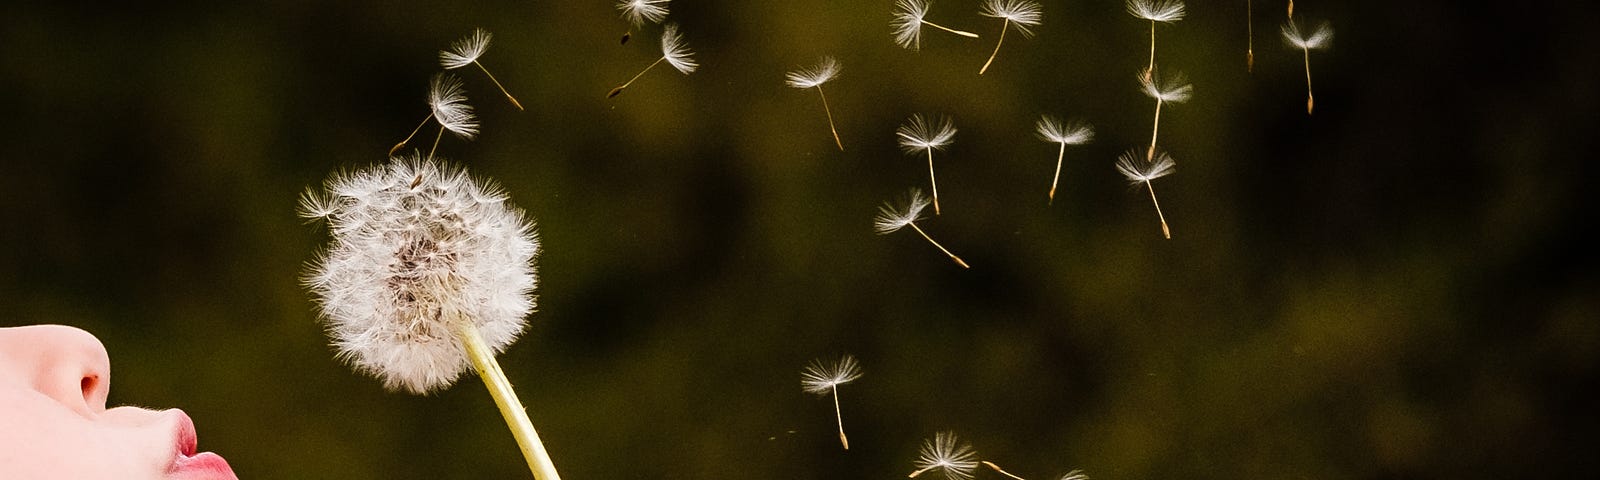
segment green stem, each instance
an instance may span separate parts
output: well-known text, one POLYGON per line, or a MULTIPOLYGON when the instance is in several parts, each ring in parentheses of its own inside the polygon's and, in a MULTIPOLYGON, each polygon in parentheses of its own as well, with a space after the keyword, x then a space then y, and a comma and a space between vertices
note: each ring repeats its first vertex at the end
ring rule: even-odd
POLYGON ((513 434, 536 480, 560 480, 559 476, 525 410, 495 358, 492 350, 483 339, 476 326, 469 319, 456 322, 457 335, 461 341, 475 369, 480 375, 513 434))

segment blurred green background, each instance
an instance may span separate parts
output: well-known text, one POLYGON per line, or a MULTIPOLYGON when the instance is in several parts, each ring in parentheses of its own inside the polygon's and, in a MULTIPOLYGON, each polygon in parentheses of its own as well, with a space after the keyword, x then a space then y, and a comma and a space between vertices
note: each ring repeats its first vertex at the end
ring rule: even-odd
POLYGON ((937 0, 928 19, 984 35, 976 41, 928 30, 919 53, 892 44, 889 0, 672 1, 671 14, 703 68, 687 77, 661 65, 612 101, 603 95, 659 56, 656 25, 617 45, 626 27, 609 0, 446 2, 12 2, 0 7, 0 146, 0 326, 56 322, 85 328, 103 339, 114 361, 113 402, 186 409, 198 423, 202 449, 221 452, 243 478, 529 478, 509 433, 475 376, 429 398, 389 392, 335 360, 298 276, 327 236, 294 216, 298 194, 335 171, 375 163, 426 114, 425 90, 439 51, 477 26, 496 35, 483 61, 529 109, 513 110, 478 71, 460 70, 484 127, 477 141, 443 140, 440 153, 502 183, 540 225, 539 311, 502 360, 564 478, 904 478, 923 439, 953 429, 988 459, 1032 480, 1082 468, 1095 478, 1519 478, 1594 472, 1599 428, 1591 396, 1600 359, 1600 283, 1585 227, 1592 223, 1598 64, 1589 3, 1535 2, 1483 10, 1454 2, 1298 1, 1296 17, 1333 22, 1333 49, 1311 53, 1318 111, 1305 115, 1302 57, 1279 39, 1283 2, 1255 2, 1255 72, 1245 72, 1246 2, 1190 2, 1188 19, 1158 28, 1158 64, 1189 74, 1194 99, 1162 109, 1161 143, 1177 158, 1179 172, 1154 184, 1175 235, 1163 241, 1146 192, 1128 187, 1111 167, 1117 154, 1148 142, 1152 106, 1133 79, 1146 60, 1149 24, 1126 15, 1121 0, 1044 1, 1044 22, 1031 40, 1011 33, 989 73, 977 76, 1001 22, 977 15, 979 0, 937 0), (897 151, 893 130, 913 113, 950 114, 961 133, 937 159, 943 215, 919 224, 973 266, 962 271, 911 231, 873 235, 875 206, 927 181, 924 159, 897 151), (854 353, 867 374, 840 392, 851 451, 838 449, 829 399, 801 393, 798 373, 810 359, 854 353), (1088 119, 1098 130, 1094 144, 1069 148, 1055 205, 1044 202, 1057 148, 1032 137, 1040 113, 1088 119), (784 72, 835 55, 844 72, 826 88, 846 151, 834 148, 816 93, 784 87, 784 72))

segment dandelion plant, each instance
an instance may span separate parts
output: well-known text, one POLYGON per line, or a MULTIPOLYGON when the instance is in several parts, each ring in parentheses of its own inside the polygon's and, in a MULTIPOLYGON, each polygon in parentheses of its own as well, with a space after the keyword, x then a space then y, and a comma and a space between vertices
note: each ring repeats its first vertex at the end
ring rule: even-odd
POLYGON ((519 101, 508 92, 505 88, 478 60, 486 51, 492 38, 492 34, 480 28, 476 28, 471 34, 453 43, 451 49, 440 52, 440 62, 442 67, 448 70, 463 67, 470 64, 478 66, 499 89, 514 106, 520 110, 525 110, 519 101))
POLYGON ((692 73, 699 65, 691 58, 693 53, 683 41, 682 37, 677 30, 677 25, 668 23, 664 27, 661 39, 662 56, 625 83, 614 88, 608 93, 607 98, 615 97, 644 74, 664 60, 685 75, 692 73))
POLYGON ((970 445, 959 440, 953 432, 937 432, 935 438, 924 441, 919 452, 919 457, 915 463, 916 470, 909 474, 907 478, 915 478, 924 473, 936 470, 949 480, 971 480, 978 465, 977 455, 970 445))
POLYGON ((1154 160, 1161 108, 1164 103, 1181 103, 1187 101, 1192 93, 1192 87, 1180 72, 1163 78, 1148 75, 1139 77, 1143 93, 1157 101, 1153 122, 1151 142, 1147 152, 1147 161, 1154 160))
POLYGON ((465 140, 471 140, 479 133, 478 124, 471 106, 466 103, 467 99, 460 78, 445 72, 439 72, 432 77, 428 94, 428 103, 431 111, 406 138, 391 148, 389 152, 391 156, 402 148, 432 119, 440 125, 440 130, 429 153, 431 159, 445 130, 465 140))
MULTIPOLYGON (((659 23, 668 15, 668 4, 670 0, 620 0, 615 6, 621 13, 622 17, 628 20, 633 28, 641 28, 646 22, 659 23)), ((631 39, 631 29, 622 35, 620 43, 625 44, 631 39)))
POLYGON ((1032 37, 1033 33, 1030 27, 1039 25, 1042 20, 1042 9, 1039 3, 1031 0, 987 0, 983 3, 980 15, 1003 19, 1003 23, 997 44, 992 54, 980 70, 980 76, 984 73, 997 55, 1005 37, 1005 33, 1010 26, 1014 25, 1024 37, 1032 37))
POLYGON ((1036 124, 1036 131, 1038 138, 1047 142, 1059 144, 1058 160, 1048 197, 1048 202, 1052 204, 1062 166, 1066 145, 1079 145, 1087 143, 1093 139, 1094 133, 1092 126, 1085 122, 1076 119, 1065 124, 1050 115, 1043 115, 1036 124))
POLYGON ((942 149, 953 141, 953 137, 957 131, 953 126, 949 118, 941 116, 931 121, 919 114, 912 116, 907 124, 901 126, 897 129, 898 143, 907 154, 914 154, 918 152, 926 152, 928 160, 931 187, 933 194, 933 205, 935 209, 935 215, 939 215, 940 211, 936 178, 934 174, 932 151, 942 149))
POLYGON ((1169 175, 1175 172, 1175 162, 1166 152, 1160 152, 1150 160, 1139 160, 1136 150, 1130 150, 1119 157, 1115 166, 1131 185, 1142 183, 1146 185, 1161 223, 1162 232, 1165 238, 1171 239, 1170 230, 1162 212, 1152 186, 1151 181, 1158 178, 1169 175))
POLYGON ((945 27, 925 20, 926 15, 931 4, 929 0, 897 0, 893 20, 891 24, 895 32, 895 42, 902 47, 914 50, 920 50, 920 35, 922 26, 926 25, 958 35, 971 38, 980 38, 977 34, 945 27))
POLYGON ((875 218, 874 225, 877 234, 884 235, 897 231, 907 226, 911 227, 942 252, 963 268, 970 268, 967 263, 934 240, 921 229, 914 222, 923 218, 921 213, 928 205, 928 199, 920 189, 912 188, 902 202, 897 205, 886 202, 879 208, 879 212, 875 218))
POLYGON ((842 143, 839 138, 826 98, 821 86, 836 77, 840 70, 840 64, 832 57, 823 57, 816 67, 804 68, 788 73, 786 79, 787 85, 794 88, 803 89, 816 88, 823 103, 831 131, 839 149, 843 151, 842 143))
POLYGON ((862 375, 859 365, 853 356, 845 354, 838 361, 830 364, 823 363, 820 359, 812 361, 802 372, 802 387, 805 392, 820 395, 832 394, 836 411, 836 419, 839 430, 839 438, 844 449, 849 450, 849 443, 842 426, 842 414, 839 406, 838 391, 838 386, 854 381, 862 375))
POLYGON ((1305 66, 1308 93, 1306 106, 1308 115, 1312 114, 1314 103, 1314 98, 1312 94, 1312 87, 1311 72, 1309 68, 1309 50, 1326 48, 1331 42, 1333 31, 1330 25, 1326 22, 1319 24, 1315 29, 1308 33, 1301 30, 1295 22, 1291 20, 1284 25, 1281 29, 1282 34, 1287 43, 1297 48, 1302 49, 1305 66))
POLYGON ((308 190, 300 202, 301 216, 326 222, 332 238, 326 250, 309 266, 303 280, 320 305, 320 315, 339 357, 357 371, 379 378, 387 389, 423 394, 447 388, 470 368, 479 374, 511 430, 537 480, 560 479, 522 404, 495 359, 526 329, 526 317, 534 310, 535 262, 540 247, 532 222, 498 185, 473 179, 466 171, 414 155, 328 178, 323 191, 308 190))
POLYGON ((1180 0, 1127 0, 1126 9, 1132 16, 1151 21, 1149 64, 1141 76, 1147 79, 1151 76, 1154 69, 1155 47, 1155 30, 1157 22, 1166 23, 1172 23, 1183 19, 1186 14, 1184 3, 1180 0))

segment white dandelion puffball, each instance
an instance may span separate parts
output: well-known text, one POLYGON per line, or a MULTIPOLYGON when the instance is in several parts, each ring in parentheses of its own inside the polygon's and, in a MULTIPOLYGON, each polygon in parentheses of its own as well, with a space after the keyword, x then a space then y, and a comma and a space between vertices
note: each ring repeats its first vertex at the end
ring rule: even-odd
POLYGON ((387 163, 329 177, 323 191, 310 190, 301 198, 301 216, 326 221, 332 239, 327 249, 309 266, 303 282, 317 299, 326 328, 340 357, 358 371, 379 378, 387 389, 423 394, 448 386, 471 367, 453 322, 472 322, 495 353, 503 352, 522 332, 535 305, 533 293, 537 283, 534 262, 540 247, 533 223, 496 183, 475 181, 462 169, 414 156, 394 159, 387 163))

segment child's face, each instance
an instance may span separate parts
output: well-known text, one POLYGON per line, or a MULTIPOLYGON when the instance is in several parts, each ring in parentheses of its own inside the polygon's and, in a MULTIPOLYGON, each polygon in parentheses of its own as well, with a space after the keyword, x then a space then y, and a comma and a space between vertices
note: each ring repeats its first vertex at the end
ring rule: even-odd
POLYGON ((235 479, 235 475, 221 457, 208 453, 196 454, 194 429, 187 416, 179 409, 157 411, 134 407, 105 408, 109 384, 109 361, 105 349, 97 339, 83 330, 60 326, 32 326, 0 329, 0 478, 33 479, 170 479, 174 480, 235 479))

